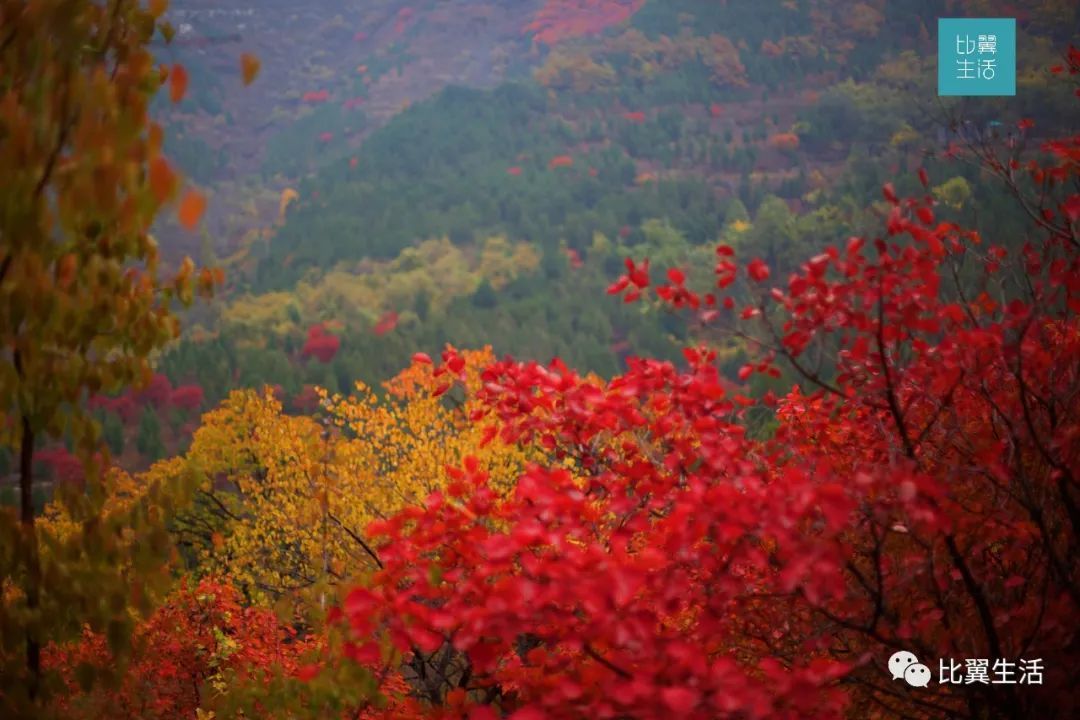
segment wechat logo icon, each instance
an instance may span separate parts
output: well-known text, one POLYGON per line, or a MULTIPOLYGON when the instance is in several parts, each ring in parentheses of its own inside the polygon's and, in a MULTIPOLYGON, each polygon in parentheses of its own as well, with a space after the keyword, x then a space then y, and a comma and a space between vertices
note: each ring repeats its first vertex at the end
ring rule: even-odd
POLYGON ((920 663, 915 655, 908 651, 898 651, 891 656, 888 662, 888 667, 894 681, 903 678, 911 687, 927 687, 931 679, 931 672, 929 667, 920 663))

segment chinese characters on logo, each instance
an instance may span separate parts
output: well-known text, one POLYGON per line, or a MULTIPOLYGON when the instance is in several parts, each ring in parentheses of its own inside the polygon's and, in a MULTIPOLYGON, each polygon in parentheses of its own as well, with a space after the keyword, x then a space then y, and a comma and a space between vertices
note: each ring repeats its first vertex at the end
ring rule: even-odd
POLYGON ((966 34, 956 36, 957 72, 956 79, 962 80, 975 79, 993 80, 996 72, 997 34, 979 34, 975 40, 966 34), (978 57, 972 58, 972 54, 978 57))
MULTIPOLYGON (((1043 683, 1043 662, 1041 658, 1014 661, 1006 659, 965 659, 963 664, 951 658, 939 660, 938 683, 960 685, 982 684, 1039 685, 1043 683)), ((902 679, 913 687, 927 687, 932 679, 930 668, 920 662, 912 652, 898 651, 891 656, 887 664, 893 680, 902 679)))
POLYGON ((1011 96, 1016 94, 1016 41, 1015 20, 1003 18, 939 18, 938 33, 938 94, 945 96, 1011 96))
POLYGON ((985 659, 965 659, 965 667, 953 659, 942 659, 939 663, 939 684, 1006 684, 1041 685, 1043 680, 1042 658, 1014 661, 999 658, 992 661, 985 659), (966 671, 961 673, 961 668, 966 671))

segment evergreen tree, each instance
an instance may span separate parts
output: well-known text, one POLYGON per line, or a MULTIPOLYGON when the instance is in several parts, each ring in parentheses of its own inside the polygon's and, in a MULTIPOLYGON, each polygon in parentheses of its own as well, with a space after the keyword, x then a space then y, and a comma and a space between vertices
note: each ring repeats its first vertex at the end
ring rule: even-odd
POLYGON ((136 445, 139 452, 144 458, 153 461, 160 459, 166 452, 160 434, 160 423, 155 412, 148 407, 142 413, 136 439, 136 445))
POLYGON ((103 422, 103 436, 113 456, 118 456, 123 453, 125 442, 123 424, 119 416, 115 413, 110 412, 106 414, 103 422))
POLYGON ((493 308, 497 305, 498 299, 495 291, 488 279, 484 278, 478 286, 472 297, 473 304, 477 307, 487 309, 493 308))

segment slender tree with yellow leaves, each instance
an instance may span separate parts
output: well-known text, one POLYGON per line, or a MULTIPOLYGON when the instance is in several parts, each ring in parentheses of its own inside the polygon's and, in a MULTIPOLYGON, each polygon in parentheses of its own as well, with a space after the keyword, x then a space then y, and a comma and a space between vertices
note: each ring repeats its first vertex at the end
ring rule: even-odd
MULTIPOLYGON (((441 384, 426 359, 419 355, 413 365, 385 385, 383 394, 358 382, 353 395, 331 395, 321 390, 324 419, 288 415, 270 391, 235 390, 218 409, 206 414, 186 456, 155 467, 166 476, 191 469, 204 478, 194 508, 179 515, 174 527, 179 540, 204 573, 229 572, 250 598, 267 602, 293 598, 306 606, 323 606, 339 582, 378 567, 378 556, 366 539, 365 529, 371 521, 386 518, 409 504, 420 505, 430 493, 444 488, 450 480, 446 470, 472 454, 508 490, 529 459, 529 451, 502 443, 492 432, 470 420, 474 407, 467 391, 463 401, 433 396, 441 384)), ((462 354, 468 389, 478 389, 480 370, 495 359, 490 349, 462 354)))
MULTIPOLYGON (((0 513, 0 716, 38 716, 46 695, 57 685, 41 671, 42 644, 79 633, 85 623, 105 632, 118 650, 129 635, 131 607, 147 566, 161 564, 148 556, 166 545, 161 509, 149 494, 121 521, 102 516, 98 430, 85 410, 86 395, 118 390, 146 379, 150 353, 178 336, 175 301, 190 302, 197 282, 209 290, 217 278, 207 270, 197 278, 189 260, 174 278, 164 278, 149 227, 161 209, 179 196, 181 181, 162 155, 163 130, 147 116, 151 99, 167 81, 173 102, 183 98, 188 78, 182 67, 157 68, 148 46, 155 31, 170 32, 161 20, 167 1, 80 2, 0 0, 0 263, 0 441, 17 456, 20 508, 0 513), (60 538, 37 526, 33 502, 35 449, 42 441, 69 437, 86 470, 86 493, 73 493, 66 511, 79 530, 60 538), (138 547, 135 565, 119 561, 123 547, 138 547), (132 545, 122 541, 121 525, 141 539, 132 545)), ((178 205, 182 225, 195 226, 206 200, 189 190, 178 205)))

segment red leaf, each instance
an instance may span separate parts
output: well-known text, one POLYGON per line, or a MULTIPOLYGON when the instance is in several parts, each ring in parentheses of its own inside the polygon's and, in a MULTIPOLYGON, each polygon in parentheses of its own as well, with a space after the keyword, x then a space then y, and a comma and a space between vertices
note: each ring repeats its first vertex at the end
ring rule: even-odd
POLYGON ((892 183, 890 182, 883 185, 882 191, 885 198, 888 202, 895 205, 899 202, 892 183))
POLYGON ((660 692, 661 698, 667 707, 678 716, 686 716, 697 707, 700 701, 700 695, 697 691, 687 687, 665 687, 660 692))
POLYGON ((1068 218, 1071 223, 1075 223, 1080 220, 1080 194, 1073 194, 1062 204, 1061 208, 1063 212, 1068 218))
POLYGON ((761 282, 767 279, 770 275, 770 271, 767 265, 760 259, 754 259, 748 264, 747 269, 749 276, 756 282, 761 282))
POLYGON ((315 664, 309 664, 302 667, 297 670, 296 677, 303 682, 309 682, 317 676, 321 669, 319 665, 315 664))
POLYGON ((174 64, 169 72, 170 90, 170 98, 173 103, 178 103, 182 101, 187 91, 189 79, 186 69, 181 64, 174 64))

